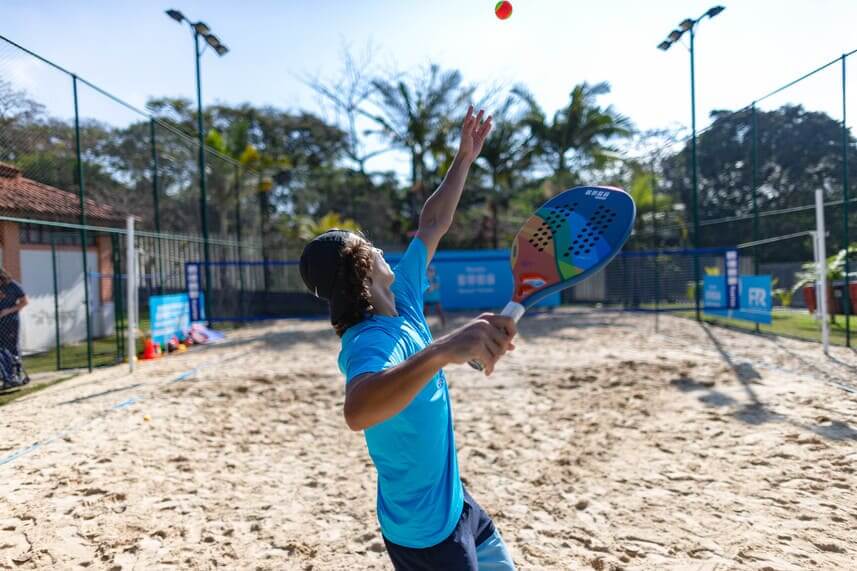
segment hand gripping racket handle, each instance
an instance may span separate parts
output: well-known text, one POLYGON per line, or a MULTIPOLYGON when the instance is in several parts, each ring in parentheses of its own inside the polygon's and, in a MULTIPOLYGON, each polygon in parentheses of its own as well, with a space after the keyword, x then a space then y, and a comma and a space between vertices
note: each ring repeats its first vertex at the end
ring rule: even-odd
MULTIPOLYGON (((522 317, 526 310, 524 306, 516 302, 510 300, 501 312, 501 315, 511 317, 516 323, 522 317)), ((467 362, 471 367, 479 371, 484 370, 484 366, 479 360, 474 360, 467 362)))

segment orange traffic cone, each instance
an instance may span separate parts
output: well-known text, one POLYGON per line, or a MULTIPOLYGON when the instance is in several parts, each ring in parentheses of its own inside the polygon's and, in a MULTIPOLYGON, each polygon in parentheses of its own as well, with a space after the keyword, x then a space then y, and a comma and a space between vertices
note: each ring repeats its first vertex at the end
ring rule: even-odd
POLYGON ((146 338, 144 345, 144 349, 142 357, 143 360, 150 360, 155 359, 158 357, 155 346, 151 338, 146 338))

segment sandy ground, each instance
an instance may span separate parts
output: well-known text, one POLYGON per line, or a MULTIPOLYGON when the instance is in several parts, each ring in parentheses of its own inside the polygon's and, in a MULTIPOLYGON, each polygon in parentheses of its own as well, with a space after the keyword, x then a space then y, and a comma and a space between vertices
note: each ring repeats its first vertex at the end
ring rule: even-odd
MULTIPOLYGON (((488 379, 463 366, 449 369, 462 474, 469 489, 495 519, 520 569, 853 569, 857 550, 857 396, 827 382, 857 383, 857 354, 841 348, 825 360, 818 345, 709 328, 678 318, 662 317, 658 334, 651 316, 564 311, 525 318, 517 351, 488 379)), ((290 321, 237 332, 227 344, 144 364, 132 377, 119 367, 82 376, 0 408, 0 567, 15 569, 390 569, 374 518, 375 476, 361 435, 349 432, 342 421, 343 382, 334 365, 339 342, 322 321, 290 321), (11 461, 9 455, 41 442, 11 461)))

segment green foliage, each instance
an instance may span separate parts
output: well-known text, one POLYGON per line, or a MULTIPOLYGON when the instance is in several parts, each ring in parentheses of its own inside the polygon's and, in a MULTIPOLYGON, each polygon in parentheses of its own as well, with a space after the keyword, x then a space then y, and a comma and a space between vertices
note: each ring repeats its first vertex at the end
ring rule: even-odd
MULTIPOLYGON (((827 257, 826 262, 827 282, 830 283, 836 280, 842 280, 845 276, 845 263, 846 255, 854 256, 857 252, 857 242, 849 245, 847 254, 845 248, 841 249, 835 254, 827 257)), ((809 285, 814 284, 818 276, 818 271, 814 262, 803 263, 801 271, 795 274, 796 282, 792 289, 792 294, 798 291, 809 285)))
POLYGON ((612 143, 631 134, 632 125, 629 119, 616 112, 611 106, 601 107, 596 100, 610 92, 609 83, 603 82, 592 85, 585 82, 575 86, 570 93, 567 105, 559 110, 549 119, 531 93, 521 86, 515 88, 512 92, 527 102, 529 109, 522 121, 534 140, 540 156, 551 170, 554 176, 567 173, 571 167, 578 172, 591 169, 600 169, 619 157, 619 150, 612 143))
MULTIPOLYGON (((757 187, 757 207, 760 212, 813 205, 815 189, 823 188, 825 201, 841 200, 842 158, 842 130, 840 121, 822 112, 808 110, 799 105, 787 105, 773 110, 755 110, 756 163, 753 163, 753 109, 747 108, 736 112, 718 111, 712 113, 713 123, 699 135, 697 144, 699 200, 699 220, 753 215, 752 197, 754 177, 757 187)), ((676 204, 692 205, 692 180, 690 174, 690 142, 663 161, 660 192, 671 195, 676 204)), ((815 228, 815 214, 812 207, 760 219, 760 237, 770 237, 800 232, 815 228)), ((753 223, 748 221, 720 224, 701 228, 700 247, 733 245, 754 240, 753 223)), ((812 251, 810 242, 785 241, 764 246, 764 259, 769 262, 812 259, 812 251)), ((849 137, 848 154, 849 178, 857 176, 857 154, 853 139, 849 137)), ((841 213, 835 220, 828 223, 831 242, 839 244, 842 238, 841 213)))
MULTIPOLYGON (((204 112, 209 229, 214 236, 235 237, 240 227, 243 240, 264 241, 270 258, 300 242, 331 213, 366 230, 369 238, 386 247, 401 247, 415 228, 422 203, 442 180, 456 152, 459 122, 478 91, 456 70, 433 65, 408 73, 377 74, 348 59, 346 80, 315 86, 317 93, 338 106, 334 121, 304 111, 246 104, 208 106, 204 112), (409 158, 407 182, 390 172, 372 171, 372 157, 392 149, 409 158)), ((638 214, 633 249, 687 245, 690 195, 687 147, 652 165, 621 157, 620 145, 633 145, 631 121, 606 103, 609 84, 580 82, 572 86, 560 110, 546 110, 524 86, 491 91, 477 102, 494 115, 494 129, 470 174, 455 222, 444 242, 443 248, 507 247, 520 224, 540 203, 576 184, 611 184, 627 188, 637 204, 638 214)), ((794 105, 771 111, 757 111, 759 159, 757 169, 760 210, 808 204, 813 188, 826 188, 827 199, 838 199, 841 175, 841 125, 832 117, 794 105)), ((141 229, 152 229, 154 216, 150 124, 146 119, 119 126, 84 120, 81 133, 87 196, 140 218, 141 229)), ((78 189, 74 132, 70 121, 49 116, 41 105, 0 78, 0 161, 14 163, 33 179, 73 192, 78 189)), ((155 125, 160 219, 162 231, 196 233, 200 230, 195 104, 184 98, 162 97, 148 101, 150 112, 170 126, 155 125)), ((749 193, 753 172, 748 163, 750 111, 715 112, 712 126, 699 136, 700 219, 750 213, 749 193)), ((702 228, 702 246, 752 240, 751 223, 702 228)), ((763 236, 784 234, 814 227, 812 211, 797 211, 763 229, 763 236)), ((765 260, 809 258, 791 242, 765 246, 765 260)), ((842 276, 845 254, 830 261, 830 277, 842 276)), ((848 163, 857 181, 857 155, 850 140, 848 163)), ((830 224, 832 243, 839 243, 841 224, 830 224)))
POLYGON ((772 294, 779 302, 783 307, 790 307, 792 303, 794 292, 793 290, 786 288, 777 288, 772 290, 772 294))

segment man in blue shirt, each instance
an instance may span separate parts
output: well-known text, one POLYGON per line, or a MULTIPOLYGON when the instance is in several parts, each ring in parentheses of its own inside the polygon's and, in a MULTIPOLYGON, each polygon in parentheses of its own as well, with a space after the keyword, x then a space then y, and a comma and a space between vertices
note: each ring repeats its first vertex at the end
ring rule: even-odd
POLYGON ((343 342, 338 364, 346 379, 345 421, 352 430, 363 430, 369 452, 378 473, 377 514, 388 552, 396 570, 514 570, 510 554, 487 514, 462 486, 458 469, 451 406, 443 367, 450 363, 483 362, 485 374, 491 374, 498 359, 512 346, 516 328, 513 319, 489 313, 434 341, 422 311, 427 281, 426 270, 443 235, 450 227, 469 170, 491 128, 491 117, 484 121, 482 110, 476 115, 469 108, 463 125, 459 150, 443 182, 424 204, 417 234, 394 270, 384 261, 383 253, 358 234, 337 230, 324 233, 308 244, 301 257, 300 270, 306 286, 318 296, 329 301, 332 324, 343 342))

